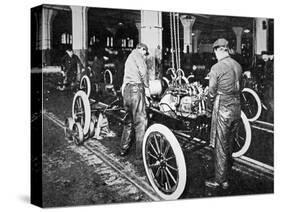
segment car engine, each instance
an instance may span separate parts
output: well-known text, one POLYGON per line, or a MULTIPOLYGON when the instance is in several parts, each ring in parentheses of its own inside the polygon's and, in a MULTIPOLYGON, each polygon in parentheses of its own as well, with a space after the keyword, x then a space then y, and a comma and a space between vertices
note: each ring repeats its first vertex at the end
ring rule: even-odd
POLYGON ((161 111, 168 115, 175 116, 187 117, 192 118, 196 118, 206 114, 206 109, 205 102, 208 90, 208 87, 205 88, 198 82, 188 84, 180 85, 172 85, 167 88, 162 97, 159 103, 160 112, 161 111))

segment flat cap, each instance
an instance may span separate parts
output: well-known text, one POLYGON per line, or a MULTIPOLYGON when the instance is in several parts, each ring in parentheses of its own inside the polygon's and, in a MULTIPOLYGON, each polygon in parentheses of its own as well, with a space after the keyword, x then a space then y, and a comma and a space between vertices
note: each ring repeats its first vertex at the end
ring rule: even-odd
POLYGON ((228 41, 227 40, 223 38, 220 38, 216 40, 213 45, 213 48, 223 46, 224 47, 228 47, 228 41))

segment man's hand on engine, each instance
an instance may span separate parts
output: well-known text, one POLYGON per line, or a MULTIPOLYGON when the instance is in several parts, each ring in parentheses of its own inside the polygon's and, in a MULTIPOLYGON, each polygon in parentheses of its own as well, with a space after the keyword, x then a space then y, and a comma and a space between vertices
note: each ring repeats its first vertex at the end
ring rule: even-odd
POLYGON ((208 93, 206 100, 206 110, 208 111, 212 111, 213 109, 214 97, 209 94, 211 93, 208 93))

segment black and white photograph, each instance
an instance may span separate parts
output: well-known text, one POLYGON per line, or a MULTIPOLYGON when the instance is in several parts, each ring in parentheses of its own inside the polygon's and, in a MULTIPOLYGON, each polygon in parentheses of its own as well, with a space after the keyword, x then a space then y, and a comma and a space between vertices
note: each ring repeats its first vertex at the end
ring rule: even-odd
POLYGON ((281 191, 280 180, 280 109, 280 71, 273 72, 280 69, 280 13, 277 1, 270 0, 266 1, 182 0, 165 1, 99 0, 31 0, 27 1, 11 0, 2 2, 0 15, 1 29, 1 84, 1 168, 0 187, 1 211, 40 211, 44 208, 54 211, 142 211, 150 212, 193 211, 234 211, 278 211, 281 191))
POLYGON ((53 207, 146 202, 237 196, 274 193, 274 18, 218 15, 186 12, 106 8, 89 6, 44 4, 30 9, 31 41, 31 203, 41 207, 53 207))

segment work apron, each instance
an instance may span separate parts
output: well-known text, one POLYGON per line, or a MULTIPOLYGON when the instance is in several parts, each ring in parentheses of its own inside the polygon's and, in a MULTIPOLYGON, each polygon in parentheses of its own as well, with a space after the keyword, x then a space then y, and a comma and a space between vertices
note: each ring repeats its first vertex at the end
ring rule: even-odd
POLYGON ((216 182, 221 183, 227 181, 229 172, 231 166, 231 162, 234 137, 239 125, 239 120, 241 115, 241 111, 239 89, 239 83, 238 79, 234 70, 233 69, 235 80, 235 87, 234 92, 228 93, 226 94, 218 91, 215 99, 213 108, 211 126, 210 140, 210 144, 214 149, 215 171, 215 178, 216 182))

